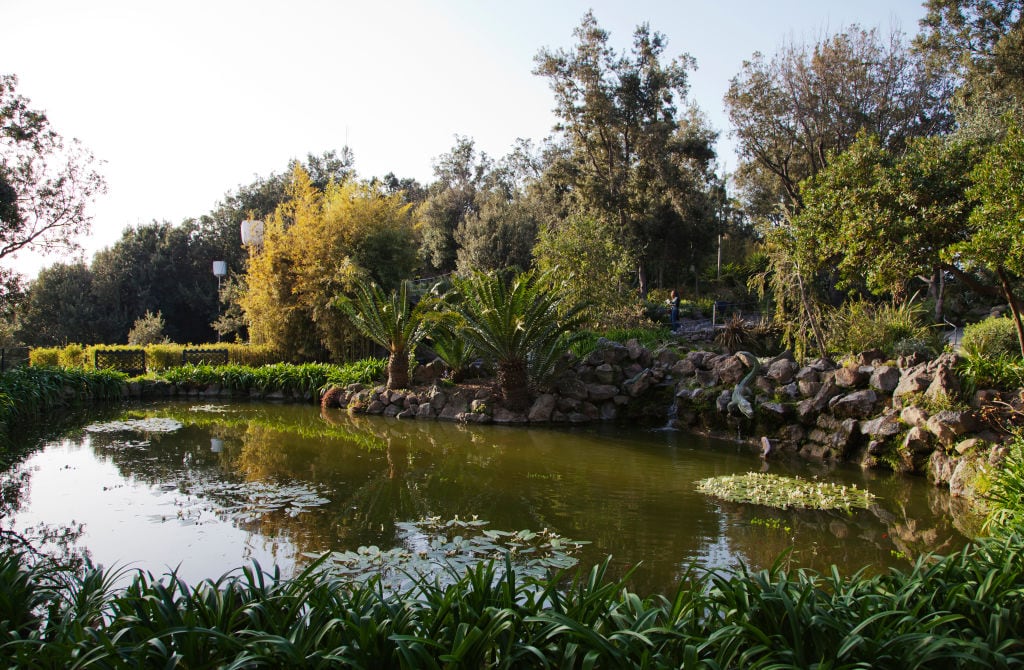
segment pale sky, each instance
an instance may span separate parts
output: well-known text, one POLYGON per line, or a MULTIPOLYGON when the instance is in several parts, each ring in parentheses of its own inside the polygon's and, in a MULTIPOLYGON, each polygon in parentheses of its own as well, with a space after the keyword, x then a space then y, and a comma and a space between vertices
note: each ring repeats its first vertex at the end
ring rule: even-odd
MULTIPOLYGON (((291 159, 350 145, 361 178, 394 174, 432 182, 432 160, 451 149, 458 134, 475 139, 478 149, 500 158, 520 136, 538 142, 551 133, 553 98, 546 80, 532 74, 538 50, 573 47, 573 30, 590 8, 619 51, 629 48, 634 27, 645 22, 668 38, 667 56, 689 53, 697 59, 689 94, 719 132, 719 168, 731 171, 736 167, 722 100, 730 80, 755 50, 771 55, 787 40, 811 42, 854 23, 915 34, 925 11, 918 0, 647 0, 582 2, 575 0, 394 0, 376 3, 345 0, 0 0, 0 72, 19 76, 19 92, 48 114, 54 128, 65 137, 78 137, 101 161, 110 192, 95 201, 93 230, 86 242, 86 256, 115 242, 126 227, 157 220, 174 222, 208 213, 227 192, 274 172, 283 172, 291 159)), ((22 258, 13 265, 29 275, 61 258, 22 258)))

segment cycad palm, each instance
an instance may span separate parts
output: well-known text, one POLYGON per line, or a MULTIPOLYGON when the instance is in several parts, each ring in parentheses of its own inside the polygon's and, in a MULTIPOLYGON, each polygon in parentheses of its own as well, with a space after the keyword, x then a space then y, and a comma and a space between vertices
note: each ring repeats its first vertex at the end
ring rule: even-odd
POLYGON ((357 287, 355 299, 343 297, 338 299, 337 306, 344 311, 354 326, 367 337, 389 350, 387 387, 391 389, 406 388, 409 384, 409 358, 416 345, 429 333, 439 315, 433 310, 432 301, 425 298, 412 307, 409 302, 404 281, 400 289, 387 294, 375 284, 357 287))
POLYGON ((567 305, 564 292, 559 287, 551 285, 548 274, 538 274, 532 271, 515 276, 509 284, 496 275, 479 273, 457 283, 458 310, 463 319, 462 332, 467 341, 495 366, 498 381, 505 404, 511 409, 522 410, 529 405, 531 383, 542 381, 554 372, 558 363, 573 341, 578 338, 584 304, 567 305))

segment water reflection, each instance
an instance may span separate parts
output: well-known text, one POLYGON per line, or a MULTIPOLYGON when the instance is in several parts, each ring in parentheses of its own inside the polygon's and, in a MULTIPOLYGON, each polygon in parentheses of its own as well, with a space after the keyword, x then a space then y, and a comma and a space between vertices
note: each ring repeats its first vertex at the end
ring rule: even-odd
POLYGON ((672 432, 624 428, 536 429, 355 417, 311 407, 258 404, 202 405, 174 402, 129 409, 120 419, 174 419, 183 425, 176 431, 73 432, 26 460, 34 482, 8 514, 17 527, 74 520, 85 525, 80 540, 99 562, 140 565, 157 573, 178 565, 186 579, 216 576, 252 557, 291 570, 309 554, 375 545, 387 548, 399 542, 398 523, 430 516, 445 518, 478 516, 497 529, 551 529, 566 537, 592 541, 580 558, 587 565, 612 554, 615 571, 641 563, 632 580, 636 590, 669 592, 695 561, 704 568, 767 567, 785 552, 793 565, 824 569, 834 562, 846 571, 902 565, 922 552, 954 550, 965 541, 952 519, 949 496, 924 482, 805 462, 771 462, 771 471, 854 483, 878 495, 878 505, 852 514, 778 510, 716 501, 695 491, 695 482, 706 477, 761 469, 761 460, 744 448, 672 432))

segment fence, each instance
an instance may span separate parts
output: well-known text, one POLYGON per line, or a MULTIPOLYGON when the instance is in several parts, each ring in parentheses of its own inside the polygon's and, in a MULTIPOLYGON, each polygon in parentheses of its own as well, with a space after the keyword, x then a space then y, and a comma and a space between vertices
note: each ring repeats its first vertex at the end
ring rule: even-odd
POLYGON ((13 347, 11 348, 4 348, 0 349, 0 371, 5 371, 17 367, 25 366, 29 364, 29 347, 13 347))
POLYGON ((96 349, 94 355, 94 364, 96 369, 114 369, 125 373, 131 376, 139 376, 146 373, 146 354, 144 349, 96 349))
POLYGON ((756 323, 760 321, 762 317, 761 305, 758 303, 741 303, 721 301, 717 301, 713 304, 712 319, 712 328, 716 328, 720 325, 724 324, 727 319, 738 316, 748 323, 756 323))

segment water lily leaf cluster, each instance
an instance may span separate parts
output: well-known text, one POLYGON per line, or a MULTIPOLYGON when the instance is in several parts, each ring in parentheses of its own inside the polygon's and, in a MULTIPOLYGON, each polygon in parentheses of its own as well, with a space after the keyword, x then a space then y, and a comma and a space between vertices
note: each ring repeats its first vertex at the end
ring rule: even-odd
POLYGON ((798 508, 825 510, 841 510, 848 511, 854 508, 867 508, 876 497, 871 493, 852 485, 806 480, 796 477, 788 477, 774 474, 749 472, 744 474, 719 476, 702 480, 697 483, 697 491, 731 502, 758 504, 781 509, 798 508))
MULTIPOLYGON (((489 522, 474 518, 443 520, 439 517, 428 517, 418 521, 398 523, 400 543, 396 548, 384 549, 374 546, 361 546, 354 551, 331 552, 324 560, 324 569, 334 575, 362 583, 377 577, 386 589, 404 592, 423 579, 443 584, 456 582, 466 570, 485 562, 512 566, 517 575, 542 579, 577 565, 576 553, 589 542, 565 538, 546 528, 539 531, 523 530, 513 531, 488 529, 489 522)), ((318 554, 308 553, 307 558, 321 558, 318 554)), ((498 569, 499 578, 503 571, 498 569)))

